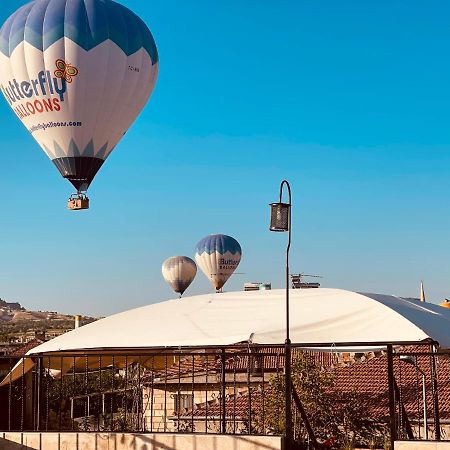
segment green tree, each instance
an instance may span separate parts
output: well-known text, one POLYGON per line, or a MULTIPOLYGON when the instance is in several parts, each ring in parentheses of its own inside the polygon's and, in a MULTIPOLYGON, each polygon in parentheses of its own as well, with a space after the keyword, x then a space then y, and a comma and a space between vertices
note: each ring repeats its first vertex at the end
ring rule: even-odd
MULTIPOLYGON (((335 376, 333 371, 324 369, 310 353, 300 353, 294 358, 292 366, 292 380, 318 442, 326 443, 329 447, 349 449, 357 445, 382 448, 388 431, 387 426, 373 421, 363 399, 357 392, 345 393, 340 392, 335 389, 335 376)), ((255 400, 255 406, 252 410, 252 424, 246 423, 247 430, 251 427, 251 432, 283 434, 285 429, 285 405, 284 374, 280 373, 272 377, 269 382, 269 387, 265 389, 264 402, 255 400)), ((293 402, 293 412, 294 432, 297 442, 307 442, 308 438, 304 424, 293 402)))

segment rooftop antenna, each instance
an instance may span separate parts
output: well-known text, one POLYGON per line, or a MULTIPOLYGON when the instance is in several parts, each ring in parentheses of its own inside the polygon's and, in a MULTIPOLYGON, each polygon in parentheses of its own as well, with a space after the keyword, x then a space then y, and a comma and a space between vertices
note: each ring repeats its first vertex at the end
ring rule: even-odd
POLYGON ((291 280, 292 288, 295 289, 313 288, 317 288, 320 287, 320 283, 316 282, 304 282, 303 279, 304 277, 313 278, 323 278, 323 276, 306 274, 304 273, 301 273, 297 274, 291 274, 291 280))

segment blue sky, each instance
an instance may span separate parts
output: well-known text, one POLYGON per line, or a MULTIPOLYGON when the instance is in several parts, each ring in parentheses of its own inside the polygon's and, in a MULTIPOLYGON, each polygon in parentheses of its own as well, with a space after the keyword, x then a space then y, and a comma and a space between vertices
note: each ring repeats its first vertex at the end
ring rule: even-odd
MULTIPOLYGON (((226 290, 241 289, 244 281, 271 281, 275 287, 282 287, 285 235, 268 232, 268 203, 277 199, 279 182, 286 177, 293 187, 293 239, 291 271, 323 275, 322 286, 417 297, 422 278, 429 300, 437 302, 450 295, 450 83, 450 29, 448 25, 449 1, 282 1, 162 1, 122 0, 124 4, 140 15, 153 31, 160 55, 160 72, 155 91, 147 107, 108 160, 90 188, 91 210, 79 213, 67 212, 65 203, 72 190, 11 111, 5 101, 0 102, 1 151, 0 296, 31 308, 84 314, 105 315, 173 296, 161 277, 160 264, 166 257, 178 254, 193 256, 195 243, 208 233, 222 232, 236 237, 243 247, 243 258, 237 275, 226 284, 226 290)), ((0 3, 0 21, 26 2, 10 0, 0 3)), ((201 272, 187 293, 211 292, 211 288, 201 272)))

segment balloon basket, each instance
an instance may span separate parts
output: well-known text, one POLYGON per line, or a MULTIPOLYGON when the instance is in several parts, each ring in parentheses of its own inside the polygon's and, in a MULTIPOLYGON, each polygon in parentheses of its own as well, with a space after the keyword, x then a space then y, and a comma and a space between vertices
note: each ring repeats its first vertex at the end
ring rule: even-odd
POLYGON ((69 199, 68 202, 67 206, 69 210, 78 210, 89 209, 89 198, 84 194, 79 193, 75 194, 72 194, 69 199))

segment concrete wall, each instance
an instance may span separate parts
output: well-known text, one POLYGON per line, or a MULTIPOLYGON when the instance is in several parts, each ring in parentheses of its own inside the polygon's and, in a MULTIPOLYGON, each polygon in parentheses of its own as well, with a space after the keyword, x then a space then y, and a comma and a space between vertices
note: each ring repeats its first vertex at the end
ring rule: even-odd
POLYGON ((444 442, 421 441, 395 441, 395 450, 450 450, 450 441, 444 442))
POLYGON ((239 435, 172 434, 147 434, 95 433, 38 433, 30 432, 18 433, 9 432, 0 434, 0 450, 7 450, 281 450, 281 437, 263 437, 239 435))

